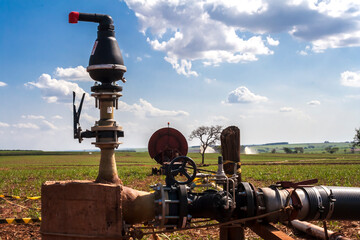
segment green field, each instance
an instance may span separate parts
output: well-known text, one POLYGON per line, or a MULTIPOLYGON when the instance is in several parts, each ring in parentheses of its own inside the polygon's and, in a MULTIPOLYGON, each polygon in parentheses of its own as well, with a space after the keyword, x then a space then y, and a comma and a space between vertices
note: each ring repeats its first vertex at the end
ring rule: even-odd
POLYGON ((326 142, 322 143, 309 143, 287 144, 273 144, 251 145, 247 146, 254 150, 258 153, 269 153, 273 150, 274 150, 278 153, 284 153, 284 148, 286 147, 292 149, 290 150, 295 150, 295 148, 303 148, 305 154, 306 153, 312 153, 310 154, 317 153, 327 153, 326 148, 329 147, 334 148, 338 148, 337 153, 341 154, 342 153, 351 153, 352 143, 348 142, 326 142))
MULTIPOLYGON (((319 184, 327 185, 350 186, 360 187, 360 154, 269 154, 241 155, 243 181, 253 182, 256 187, 264 187, 281 180, 292 181, 298 181, 315 178, 319 178, 319 184)), ((82 152, 78 153, 60 152, 47 154, 43 152, 39 155, 28 155, 25 151, 25 155, 17 154, 5 154, 8 156, 0 156, 0 195, 40 196, 41 184, 50 180, 92 180, 97 177, 100 152, 90 154, 82 152)), ((147 152, 116 152, 116 159, 119 177, 125 185, 141 190, 150 191, 149 185, 164 181, 164 176, 150 176, 151 168, 160 166, 150 158, 147 152)), ((18 204, 25 204, 28 208, 20 210, 7 202, 0 199, 0 218, 11 217, 40 217, 40 211, 33 208, 40 208, 40 201, 32 201, 14 200, 18 204)), ((216 171, 218 154, 206 154, 205 163, 210 165, 202 168, 216 171)), ((190 153, 189 156, 197 163, 201 163, 201 156, 197 153, 190 153)))

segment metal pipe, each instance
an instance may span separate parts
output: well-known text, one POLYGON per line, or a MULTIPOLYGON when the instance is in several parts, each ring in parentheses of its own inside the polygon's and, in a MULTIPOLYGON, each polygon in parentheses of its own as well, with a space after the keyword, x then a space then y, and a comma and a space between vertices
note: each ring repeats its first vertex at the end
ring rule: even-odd
MULTIPOLYGON (((297 220, 293 220, 292 222, 291 220, 291 225, 295 228, 308 234, 316 237, 322 239, 326 239, 325 231, 324 228, 318 226, 307 222, 297 220)), ((334 232, 330 230, 327 230, 328 236, 330 240, 350 240, 350 239, 340 235, 339 233, 334 232)))
POLYGON ((122 197, 122 212, 123 220, 128 224, 142 223, 150 221, 155 219, 155 193, 150 193, 133 189, 128 187, 122 186, 121 199, 122 197))
MULTIPOLYGON (((285 208, 287 203, 291 206, 295 207, 295 210, 292 210, 293 214, 293 219, 306 220, 360 220, 360 188, 356 187, 344 187, 322 186, 317 186, 313 187, 303 187, 295 190, 291 189, 279 189, 275 187, 265 188, 260 188, 259 191, 263 192, 263 197, 267 213, 285 208), (291 190, 294 192, 290 195, 291 190)), ((275 215, 270 216, 266 219, 271 222, 286 221, 290 218, 287 213, 283 212, 275 215)))

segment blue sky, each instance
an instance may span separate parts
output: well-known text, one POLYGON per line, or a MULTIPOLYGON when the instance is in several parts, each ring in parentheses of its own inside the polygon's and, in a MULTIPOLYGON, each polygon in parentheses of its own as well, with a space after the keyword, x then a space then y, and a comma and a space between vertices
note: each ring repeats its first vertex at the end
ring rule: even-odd
MULTIPOLYGON (((203 125, 237 125, 241 130, 241 144, 258 144, 270 142, 287 141, 292 143, 332 141, 351 141, 360 123, 360 5, 359 1, 271 0, 242 1, 218 0, 170 0, 166 1, 124 0, 31 1, 1 0, 0 5, 2 12, 0 16, 0 149, 82 150, 94 148, 89 138, 80 144, 72 138, 72 91, 89 93, 94 82, 87 76, 86 69, 92 46, 96 38, 97 24, 84 22, 68 24, 68 14, 73 11, 108 14, 114 19, 116 35, 127 69, 119 111, 115 112, 116 121, 124 128, 125 136, 120 147, 145 147, 152 133, 169 122, 187 137, 194 128, 203 125)), ((81 121, 82 129, 89 129, 100 116, 94 105, 94 100, 87 95, 81 121)), ((190 145, 199 144, 195 139, 190 145)))

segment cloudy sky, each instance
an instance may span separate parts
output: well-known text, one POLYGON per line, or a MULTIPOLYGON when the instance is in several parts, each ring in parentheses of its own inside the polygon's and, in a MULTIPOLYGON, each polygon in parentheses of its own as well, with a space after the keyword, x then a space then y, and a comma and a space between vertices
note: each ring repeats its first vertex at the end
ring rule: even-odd
MULTIPOLYGON (((125 75, 127 82, 123 85, 123 96, 115 114, 117 123, 123 127, 125 134, 121 147, 145 147, 152 133, 162 127, 166 127, 168 122, 188 137, 191 131, 200 125, 235 125, 241 128, 241 144, 257 144, 282 141, 295 142, 351 141, 360 122, 360 2, 356 0, 235 0, 103 0, 51 1, 1 0, 0 5, 0 102, 0 149, 80 150, 94 148, 89 138, 81 144, 72 138, 72 90, 79 94, 86 92, 86 101, 80 121, 83 129, 89 129, 100 116, 90 95, 90 88, 95 82, 88 77, 86 70, 92 46, 96 38, 97 24, 84 22, 68 24, 68 14, 73 11, 108 14, 114 19, 116 36, 128 70, 125 75)), ((189 145, 199 144, 194 140, 189 145)))

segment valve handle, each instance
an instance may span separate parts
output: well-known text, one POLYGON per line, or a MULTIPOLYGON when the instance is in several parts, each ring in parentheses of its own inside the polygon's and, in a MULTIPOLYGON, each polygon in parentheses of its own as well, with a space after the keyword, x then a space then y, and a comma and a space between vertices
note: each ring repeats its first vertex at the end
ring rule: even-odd
POLYGON ((74 137, 75 139, 78 138, 80 143, 82 141, 81 134, 80 119, 81 112, 84 100, 85 94, 86 93, 83 93, 79 106, 78 110, 76 110, 75 100, 76 96, 75 92, 73 90, 73 125, 74 137))
POLYGON ((176 183, 180 185, 188 184, 192 182, 195 179, 197 170, 195 162, 190 158, 186 156, 180 156, 175 158, 170 162, 169 167, 169 172, 170 170, 169 177, 176 183), (174 178, 179 174, 181 174, 186 177, 187 181, 179 181, 174 178), (192 169, 192 174, 190 175, 187 170, 188 169, 192 169), (189 165, 188 167, 186 166, 189 165))

